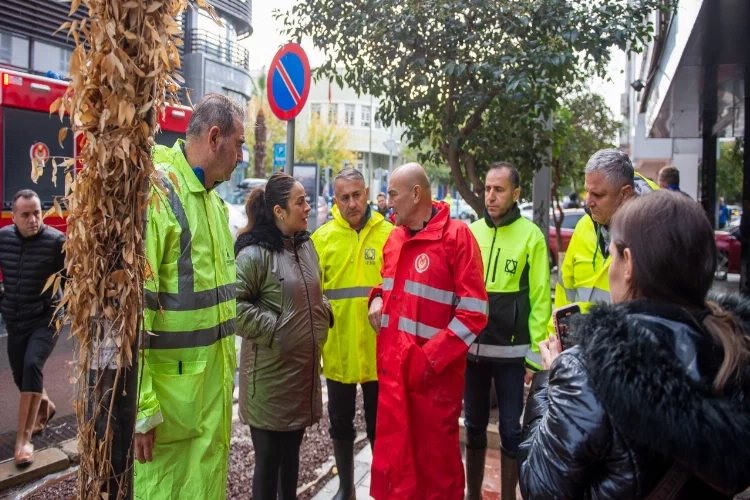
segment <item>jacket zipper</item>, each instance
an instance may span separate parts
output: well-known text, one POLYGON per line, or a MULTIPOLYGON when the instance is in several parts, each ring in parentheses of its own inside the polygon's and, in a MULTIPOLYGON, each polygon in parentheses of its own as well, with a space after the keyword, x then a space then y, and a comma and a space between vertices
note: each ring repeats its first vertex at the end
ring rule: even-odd
POLYGON ((499 257, 499 255, 501 250, 502 249, 498 248, 496 253, 495 264, 493 271, 493 283, 496 279, 496 274, 499 257))
POLYGON ((311 337, 313 348, 313 365, 311 389, 311 407, 310 409, 311 423, 314 419, 314 397, 315 380, 316 372, 315 374, 317 360, 316 351, 317 351, 314 333, 314 327, 312 311, 312 305, 310 300, 309 289, 302 270, 296 245, 293 244, 294 252, 295 256, 305 288, 308 305, 308 310, 310 318, 311 337))
MULTIPOLYGON (((487 287, 489 275, 489 271, 492 263, 492 254, 497 234, 497 228, 494 228, 494 232, 488 259, 487 268, 485 275, 485 290, 487 287)), ((477 346, 476 362, 478 363, 480 354, 481 346, 482 335, 484 330, 478 335, 476 342, 477 346)), ((493 280, 494 282, 494 275, 493 280)))
MULTIPOLYGON (((26 239, 22 239, 21 253, 17 279, 16 289, 20 291, 21 289, 20 285, 21 277, 23 273, 23 265, 25 254, 26 239)), ((16 318, 18 318, 20 314, 20 300, 16 300, 16 318)))

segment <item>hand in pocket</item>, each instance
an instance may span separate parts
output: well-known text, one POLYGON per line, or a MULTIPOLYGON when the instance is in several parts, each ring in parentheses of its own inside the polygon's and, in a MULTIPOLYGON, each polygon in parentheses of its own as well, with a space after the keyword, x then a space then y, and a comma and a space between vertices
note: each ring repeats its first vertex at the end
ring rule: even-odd
POLYGON ((407 362, 406 383, 408 388, 413 391, 422 392, 426 389, 426 384, 429 377, 433 372, 429 362, 422 349, 417 344, 413 344, 409 349, 409 354, 407 358, 407 362))

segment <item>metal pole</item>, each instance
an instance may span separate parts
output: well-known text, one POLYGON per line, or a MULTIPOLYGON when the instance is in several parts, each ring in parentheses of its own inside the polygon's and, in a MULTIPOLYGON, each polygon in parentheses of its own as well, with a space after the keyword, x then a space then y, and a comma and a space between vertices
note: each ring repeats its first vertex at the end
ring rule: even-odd
POLYGON ((714 129, 716 124, 718 108, 718 65, 719 39, 716 35, 719 24, 719 10, 720 6, 718 2, 709 2, 706 6, 705 31, 706 35, 703 40, 704 70, 702 97, 702 154, 701 177, 701 200, 705 211, 713 227, 717 227, 717 201, 716 178, 717 154, 717 139, 714 129))
POLYGON ((393 169, 393 151, 395 144, 393 140, 393 124, 392 124, 390 129, 389 146, 389 168, 388 181, 390 181, 390 179, 393 169))
MULTIPOLYGON (((750 296, 750 51, 745 50, 746 55, 744 79, 744 115, 745 119, 744 124, 743 192, 743 210, 740 223, 741 257, 740 280, 740 292, 745 296, 750 296)), ((746 7, 746 19, 750 22, 750 8, 746 7)))
MULTIPOLYGON (((370 111, 369 134, 369 143, 368 162, 368 166, 369 174, 366 178, 366 186, 371 188, 372 181, 374 174, 374 170, 372 156, 372 137, 374 116, 375 116, 373 104, 373 98, 371 94, 370 99, 370 111)), ((376 190, 371 189, 370 195, 372 200, 376 195, 376 190)))
POLYGON ((295 154, 295 119, 293 118, 287 122, 286 154, 286 165, 285 172, 289 175, 293 176, 293 170, 295 154))

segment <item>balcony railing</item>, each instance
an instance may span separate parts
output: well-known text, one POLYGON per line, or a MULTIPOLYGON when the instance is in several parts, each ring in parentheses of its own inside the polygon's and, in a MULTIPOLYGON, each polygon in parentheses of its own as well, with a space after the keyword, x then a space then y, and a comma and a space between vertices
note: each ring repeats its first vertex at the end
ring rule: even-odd
POLYGON ((244 69, 249 69, 249 54, 248 50, 237 43, 204 30, 192 30, 190 37, 191 43, 191 50, 194 52, 201 52, 219 60, 244 69))

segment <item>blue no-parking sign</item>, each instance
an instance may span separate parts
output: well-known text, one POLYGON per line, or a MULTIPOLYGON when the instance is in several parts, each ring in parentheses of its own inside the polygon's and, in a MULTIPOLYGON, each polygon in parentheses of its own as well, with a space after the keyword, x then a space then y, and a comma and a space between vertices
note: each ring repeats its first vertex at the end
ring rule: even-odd
POLYGON ((267 81, 267 90, 269 103, 272 111, 280 120, 291 120, 300 113, 306 102, 310 89, 311 77, 309 61, 302 47, 297 44, 291 43, 282 47, 275 56, 270 66, 267 81))

